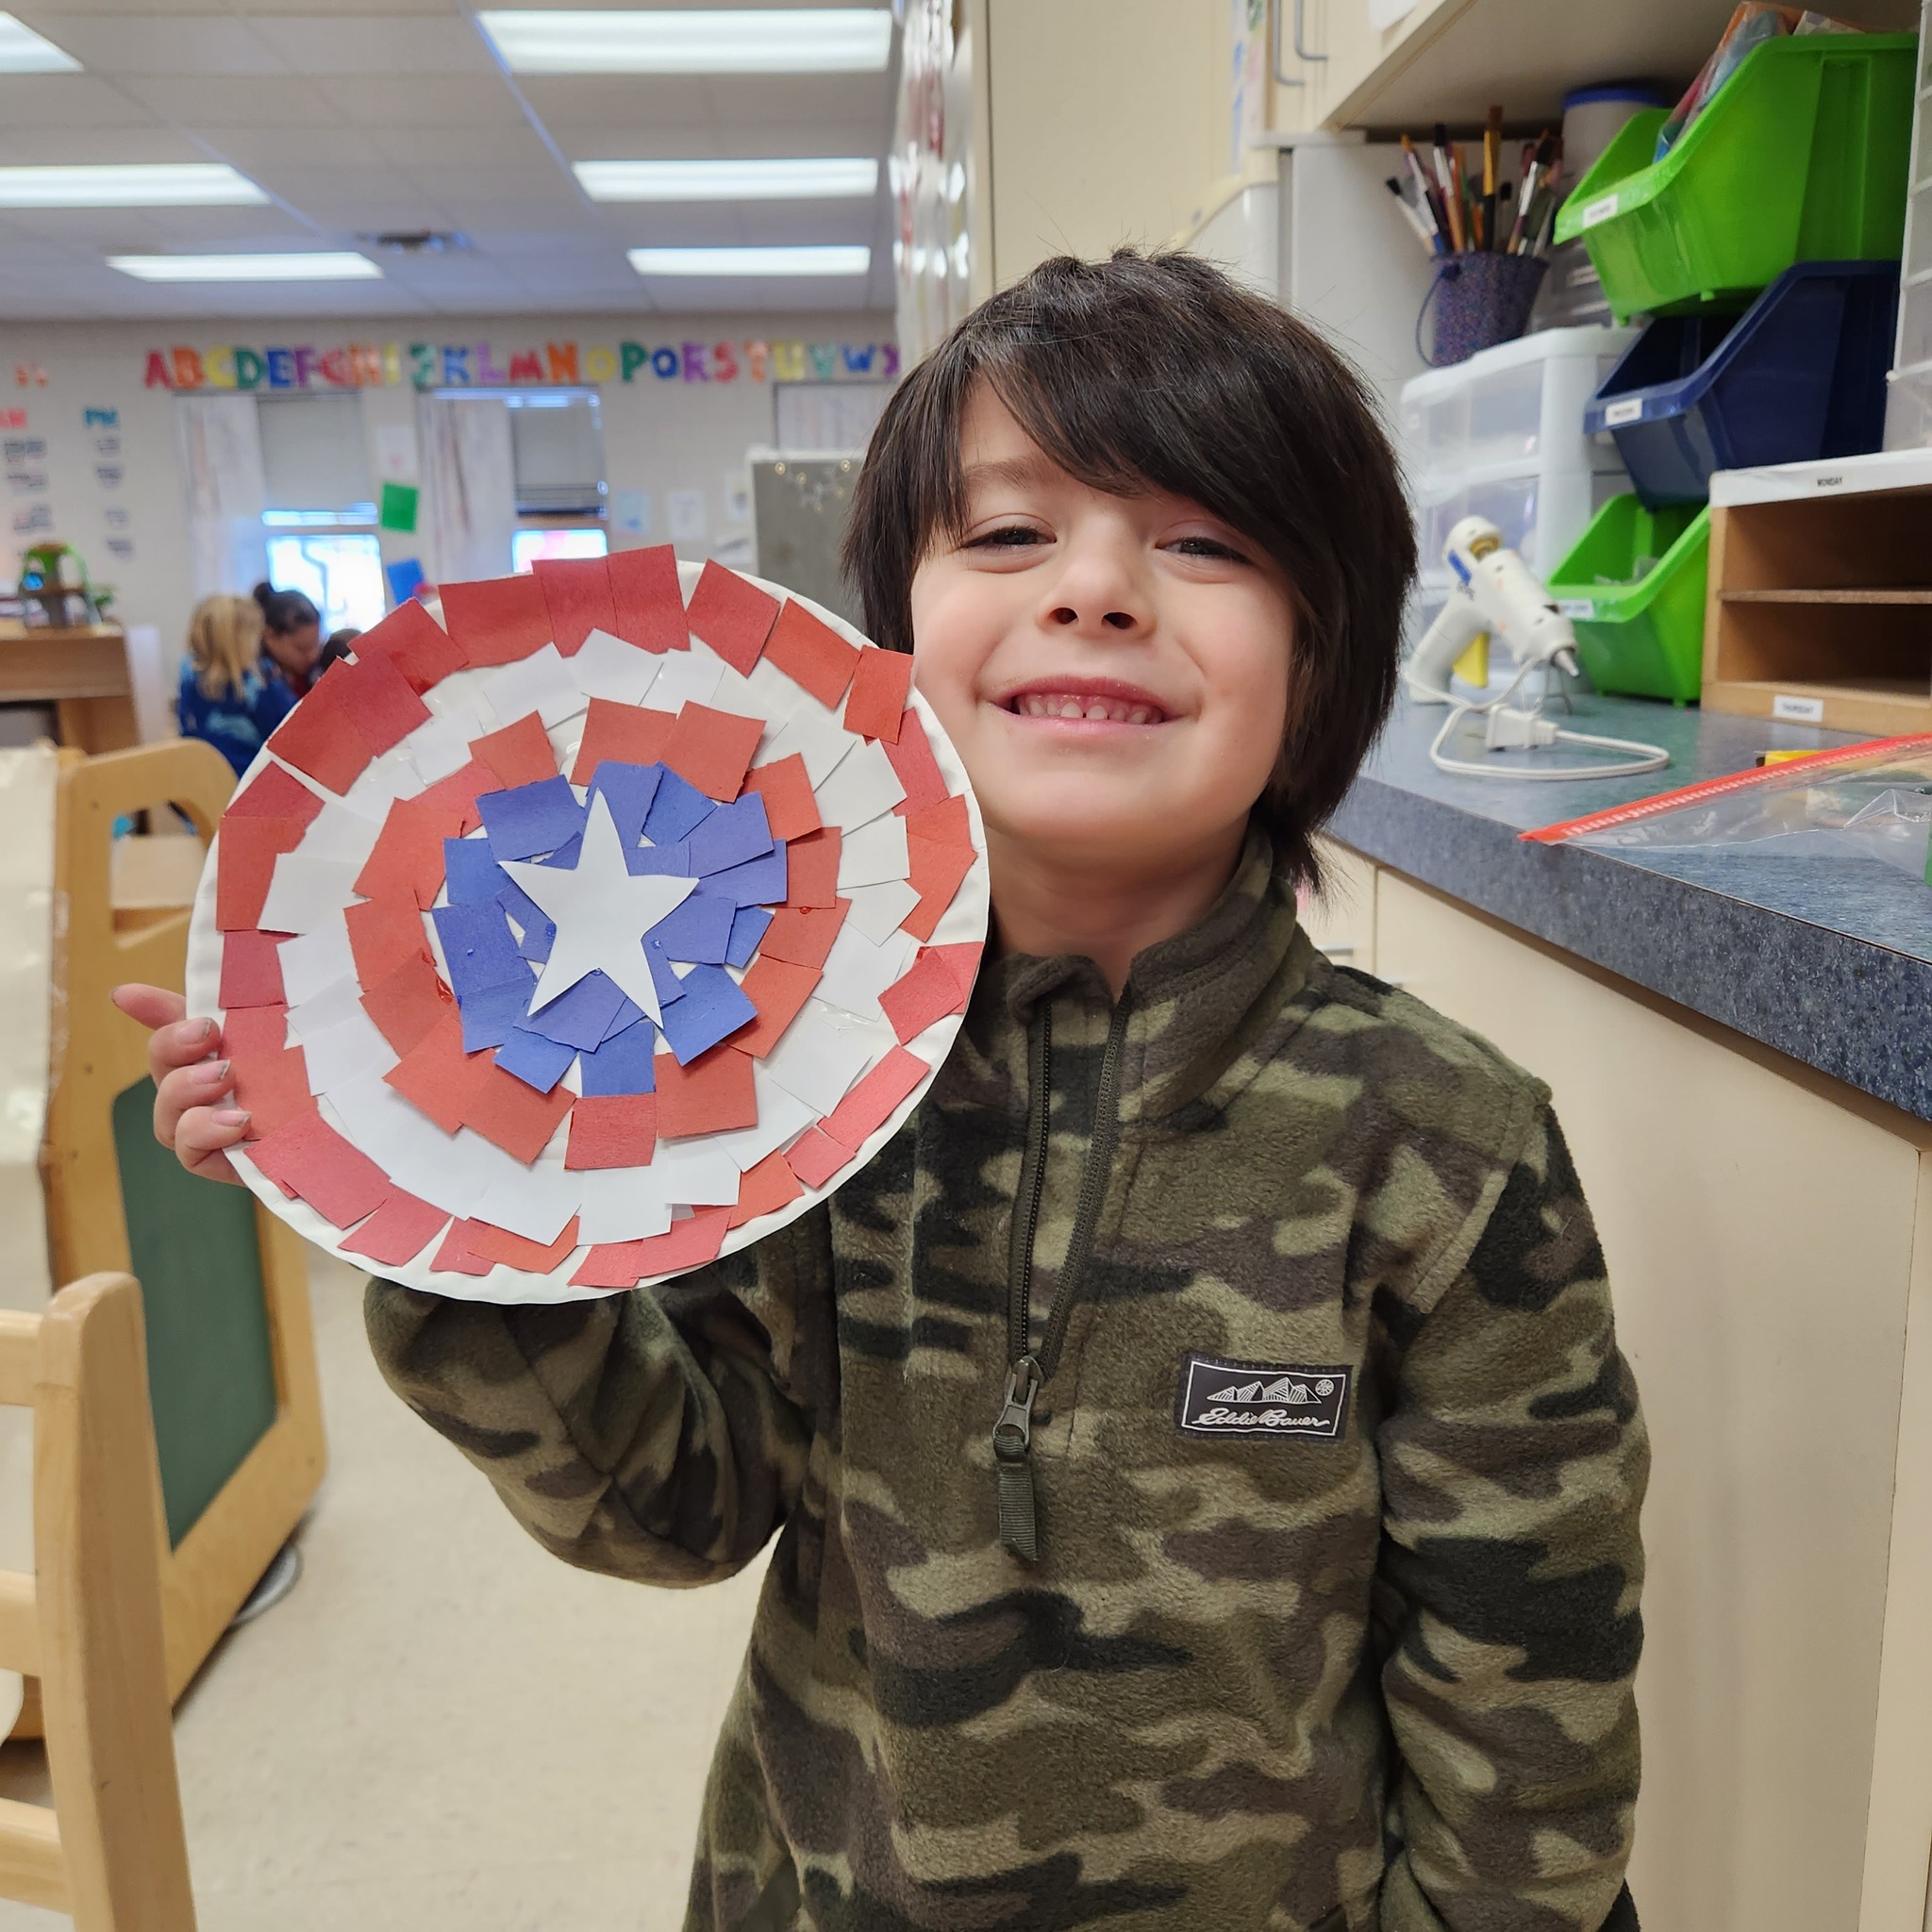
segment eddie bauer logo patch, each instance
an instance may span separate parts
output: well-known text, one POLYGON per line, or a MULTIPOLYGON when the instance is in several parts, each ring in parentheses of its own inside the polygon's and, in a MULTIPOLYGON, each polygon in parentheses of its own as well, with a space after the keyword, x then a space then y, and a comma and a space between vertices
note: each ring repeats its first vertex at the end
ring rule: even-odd
POLYGON ((1339 1438, 1346 1416, 1350 1370, 1345 1367, 1305 1367, 1221 1361, 1191 1355, 1184 1359, 1176 1418, 1182 1432, 1199 1434, 1339 1438))

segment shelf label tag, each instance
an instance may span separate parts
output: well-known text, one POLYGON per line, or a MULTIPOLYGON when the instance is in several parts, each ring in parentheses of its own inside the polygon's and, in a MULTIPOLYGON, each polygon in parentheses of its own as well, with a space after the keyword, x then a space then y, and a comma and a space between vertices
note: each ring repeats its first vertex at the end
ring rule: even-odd
POLYGON ((1605 413, 1605 423, 1607 427, 1619 426, 1640 421, 1643 413, 1643 400, 1640 396, 1616 401, 1607 406, 1605 413))
POLYGON ((1557 612, 1566 619, 1591 621, 1595 617, 1595 604, 1593 599, 1559 599, 1557 604, 1557 612))
POLYGON ((1620 198, 1618 192, 1613 192, 1590 204, 1582 210, 1581 226, 1587 228, 1600 224, 1616 216, 1619 211, 1620 198))
POLYGON ((1822 698, 1779 693, 1774 697, 1772 717, 1779 721, 1812 724, 1823 724, 1825 707, 1822 698))

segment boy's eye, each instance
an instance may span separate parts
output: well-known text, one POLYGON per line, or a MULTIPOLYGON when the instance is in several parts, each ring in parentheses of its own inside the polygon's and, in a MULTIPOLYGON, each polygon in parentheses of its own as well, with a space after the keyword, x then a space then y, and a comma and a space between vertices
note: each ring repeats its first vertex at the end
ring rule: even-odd
POLYGON ((1016 547, 1040 543, 1046 541, 1041 532, 1028 526, 1016 525, 995 529, 970 540, 964 547, 973 548, 996 547, 1016 547))
POLYGON ((1231 546, 1210 538, 1196 536, 1180 539, 1172 547, 1180 554, 1212 558, 1239 562, 1247 560, 1241 554, 1231 546))

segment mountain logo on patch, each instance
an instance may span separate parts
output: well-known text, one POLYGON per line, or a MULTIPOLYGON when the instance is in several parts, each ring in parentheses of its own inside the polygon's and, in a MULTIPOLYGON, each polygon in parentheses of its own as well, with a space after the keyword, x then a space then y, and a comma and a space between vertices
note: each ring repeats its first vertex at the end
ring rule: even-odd
POLYGON ((1191 1355, 1184 1357, 1177 1393, 1176 1423, 1182 1432, 1193 1434, 1313 1437, 1324 1440, 1339 1439, 1346 1417, 1351 1369, 1341 1366, 1270 1365, 1228 1362, 1191 1355))

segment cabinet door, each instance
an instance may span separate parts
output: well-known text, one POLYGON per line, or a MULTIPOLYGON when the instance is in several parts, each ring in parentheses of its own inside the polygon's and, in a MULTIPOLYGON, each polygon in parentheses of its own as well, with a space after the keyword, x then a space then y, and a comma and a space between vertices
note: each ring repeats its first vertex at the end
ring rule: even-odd
POLYGON ((1818 1081, 1786 1076, 1716 1030, 1678 1020, 1385 870, 1377 877, 1377 969, 1548 1080, 1599 1225, 1615 1290, 1622 1342, 1636 1370, 1656 1457, 1645 1517, 1647 1642, 1639 1683, 1645 1766, 1631 1885, 1647 1932, 1807 1932, 1859 1926, 1920 1143, 1907 1122, 1890 1133, 1868 1108, 1837 1105, 1818 1081))
POLYGON ((1372 974, 1376 973, 1375 922, 1376 869, 1373 863, 1348 848, 1327 840, 1319 840, 1318 849, 1324 873, 1324 891, 1318 896, 1304 895, 1299 908, 1300 922, 1318 948, 1337 963, 1372 974))
POLYGON ((1411 13, 1385 32, 1371 25, 1368 0, 1298 0, 1302 45, 1324 58, 1302 60, 1295 53, 1297 0, 1274 0, 1281 13, 1282 72, 1306 82, 1303 88, 1277 87, 1276 96, 1286 112, 1278 125, 1295 129, 1331 125, 1341 106, 1370 78, 1386 56, 1403 43, 1427 17, 1454 0, 1418 0, 1411 13))

